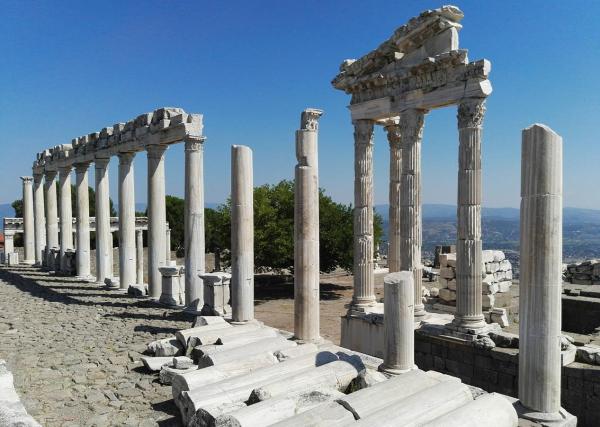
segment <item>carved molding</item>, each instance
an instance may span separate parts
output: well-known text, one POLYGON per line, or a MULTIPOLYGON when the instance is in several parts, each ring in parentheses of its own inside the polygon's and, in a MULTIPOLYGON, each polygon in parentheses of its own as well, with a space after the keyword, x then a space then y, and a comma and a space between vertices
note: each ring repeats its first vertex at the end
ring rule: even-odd
POLYGON ((198 138, 188 138, 185 142, 185 151, 201 151, 203 148, 204 143, 206 139, 206 137, 202 136, 198 138))
POLYGON ((411 109, 410 110, 406 110, 401 113, 399 125, 403 143, 408 144, 422 141, 425 111, 421 110, 411 109))
POLYGON ((481 127, 482 125, 486 109, 485 104, 486 98, 469 98, 461 101, 458 107, 457 117, 458 121, 458 129, 474 127, 481 127))

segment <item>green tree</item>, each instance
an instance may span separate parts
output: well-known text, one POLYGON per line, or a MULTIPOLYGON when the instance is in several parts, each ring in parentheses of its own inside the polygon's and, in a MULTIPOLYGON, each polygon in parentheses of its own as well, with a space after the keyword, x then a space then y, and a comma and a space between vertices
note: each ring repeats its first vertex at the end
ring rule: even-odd
POLYGON ((229 259, 224 256, 224 251, 229 250, 231 241, 230 236, 231 222, 230 205, 227 203, 219 206, 215 209, 205 208, 205 245, 206 251, 215 254, 215 268, 217 271, 221 269, 221 261, 226 261, 229 259))
POLYGON ((165 199, 166 219, 171 230, 171 250, 176 250, 179 257, 183 254, 184 242, 184 200, 178 197, 167 195, 165 199))

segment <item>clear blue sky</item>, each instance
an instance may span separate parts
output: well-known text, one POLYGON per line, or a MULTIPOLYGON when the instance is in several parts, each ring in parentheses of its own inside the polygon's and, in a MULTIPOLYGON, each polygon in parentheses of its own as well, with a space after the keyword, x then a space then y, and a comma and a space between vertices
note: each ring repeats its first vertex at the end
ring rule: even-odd
MULTIPOLYGON (((0 123, 1 133, 0 202, 7 203, 21 196, 20 175, 30 175, 35 152, 162 106, 178 106, 205 116, 205 186, 207 202, 221 202, 229 195, 230 145, 247 144, 254 150, 255 184, 272 183, 292 177, 294 164, 294 131, 299 127, 299 114, 306 106, 325 109, 320 128, 320 184, 338 201, 350 203, 353 195, 353 138, 348 109, 349 97, 329 85, 343 59, 360 57, 389 37, 396 28, 426 8, 438 7, 444 3, 432 1, 264 1, 2 1, 3 21, 0 27, 0 123)), ((600 31, 597 25, 600 3, 591 1, 509 1, 499 2, 463 1, 456 4, 466 13, 460 37, 460 47, 469 49, 470 60, 486 58, 492 62, 491 80, 495 91, 489 99, 484 132, 484 204, 490 207, 519 206, 520 130, 534 122, 545 122, 564 137, 565 205, 600 209, 600 146, 598 124, 600 120, 600 31)), ((423 202, 456 204, 457 138, 455 108, 446 108, 427 115, 423 146, 423 202)), ((381 129, 375 139, 375 203, 387 202, 388 144, 381 129)), ((167 194, 183 195, 183 146, 173 146, 166 154, 167 194)), ((146 202, 146 158, 142 152, 136 158, 136 201, 146 202)), ((117 159, 111 163, 111 196, 117 200, 117 159)))

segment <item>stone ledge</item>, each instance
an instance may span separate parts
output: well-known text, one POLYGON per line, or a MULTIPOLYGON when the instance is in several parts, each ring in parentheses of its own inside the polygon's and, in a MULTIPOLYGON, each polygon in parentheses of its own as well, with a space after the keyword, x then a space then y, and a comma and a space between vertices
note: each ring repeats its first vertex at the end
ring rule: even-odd
POLYGON ((14 387, 13 376, 6 366, 6 362, 0 359, 0 425, 5 426, 36 427, 41 427, 27 412, 18 395, 14 387))

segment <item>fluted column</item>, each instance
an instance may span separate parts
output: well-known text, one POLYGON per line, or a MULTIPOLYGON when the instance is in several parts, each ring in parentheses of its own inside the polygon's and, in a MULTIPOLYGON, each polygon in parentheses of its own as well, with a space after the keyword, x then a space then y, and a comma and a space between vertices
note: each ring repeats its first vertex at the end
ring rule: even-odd
POLYGON ((520 266, 519 333, 519 400, 527 410, 526 417, 539 421, 562 420, 566 415, 561 413, 561 332, 562 250, 562 138, 548 127, 539 123, 522 131, 521 188, 520 266))
POLYGON ((320 264, 319 253, 319 191, 318 168, 318 120, 323 113, 321 110, 308 109, 302 112, 300 129, 296 133, 296 155, 298 163, 295 168, 295 204, 294 227, 294 332, 295 338, 303 341, 314 342, 320 340, 319 283, 320 264))
POLYGON ((95 178, 96 192, 95 196, 96 224, 96 279, 98 284, 104 284, 106 278, 113 279, 112 256, 112 234, 110 228, 110 204, 108 170, 109 158, 95 158, 95 178))
POLYGON ((45 255, 46 265, 50 270, 54 270, 56 266, 49 263, 49 259, 50 250, 58 248, 59 244, 58 215, 56 184, 55 180, 57 172, 55 171, 46 171, 45 174, 44 191, 46 222, 46 232, 47 242, 45 250, 45 255))
POLYGON ((170 228, 166 228, 165 235, 165 261, 167 266, 169 266, 171 261, 171 230, 170 228))
POLYGON ((34 221, 33 181, 33 177, 27 176, 21 177, 23 184, 23 224, 24 232, 23 236, 24 254, 24 258, 23 263, 28 264, 35 264, 35 255, 34 242, 35 238, 34 221))
POLYGON ((143 229, 137 229, 136 232, 136 284, 140 285, 144 285, 143 270, 143 229))
POLYGON ((204 304, 203 281, 198 275, 205 273, 205 237, 204 214, 204 184, 203 161, 203 149, 205 137, 185 141, 185 212, 184 224, 185 234, 184 238, 185 260, 185 304, 190 311, 200 311, 204 304))
POLYGON ((246 322, 254 319, 254 231, 253 208, 253 173, 252 152, 250 148, 245 146, 232 145, 231 206, 231 258, 232 266, 231 281, 232 319, 236 322, 246 322))
POLYGON ((68 270, 65 252, 73 249, 72 215, 71 186, 71 166, 67 166, 59 169, 60 202, 59 206, 60 226, 60 267, 61 271, 65 272, 68 270))
POLYGON ((355 160, 354 199, 355 205, 353 214, 354 218, 354 264, 353 268, 354 278, 354 285, 352 305, 357 308, 374 305, 376 301, 374 287, 374 260, 373 203, 373 121, 367 120, 354 120, 355 160))
POLYGON ((397 124, 390 124, 385 127, 390 148, 389 207, 389 229, 388 234, 389 238, 388 261, 389 272, 399 272, 401 263, 401 246, 400 223, 401 209, 400 205, 401 185, 402 157, 401 137, 400 126, 397 124))
POLYGON ((88 171, 90 162, 80 163, 75 165, 76 177, 77 214, 76 233, 76 269, 78 277, 86 280, 91 279, 90 254, 90 237, 89 204, 89 190, 88 171))
POLYGON ((426 314, 422 300, 422 265, 421 258, 422 236, 422 225, 421 168, 421 146, 425 111, 421 110, 411 109, 402 112, 400 118, 400 126, 402 153, 402 161, 400 185, 400 239, 401 261, 400 269, 406 271, 412 271, 414 279, 414 313, 416 319, 421 318, 426 314))
POLYGON ((33 173, 34 180, 33 183, 34 211, 34 241, 35 261, 36 265, 40 266, 44 264, 44 251, 46 244, 46 237, 44 203, 44 194, 42 180, 44 175, 40 173, 33 173))
POLYGON ((162 278, 159 268, 166 265, 165 239, 166 225, 165 184, 164 153, 168 147, 165 145, 149 145, 147 148, 148 170, 148 272, 148 278, 149 296, 156 299, 160 298, 162 278))
POLYGON ((482 261, 481 216, 482 181, 481 172, 481 148, 482 126, 485 110, 485 99, 480 98, 464 99, 458 108, 459 152, 457 240, 457 257, 456 276, 457 286, 455 324, 461 328, 478 329, 486 325, 482 311, 482 261))
POLYGON ((133 160, 136 153, 120 153, 119 156, 119 255, 120 289, 127 290, 130 285, 136 284, 136 247, 135 224, 135 200, 133 160))

